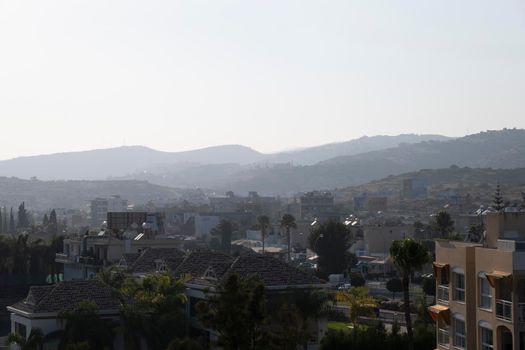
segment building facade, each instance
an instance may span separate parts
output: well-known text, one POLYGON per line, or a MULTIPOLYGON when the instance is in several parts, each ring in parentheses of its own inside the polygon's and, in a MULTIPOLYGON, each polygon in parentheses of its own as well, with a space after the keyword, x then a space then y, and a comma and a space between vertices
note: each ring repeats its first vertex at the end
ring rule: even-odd
POLYGON ((500 350, 525 349, 525 212, 486 213, 485 220, 486 233, 483 241, 479 243, 472 243, 453 241, 436 241, 436 259, 434 263, 437 303, 428 309, 436 324, 438 349, 474 349, 487 350, 496 349, 500 350))

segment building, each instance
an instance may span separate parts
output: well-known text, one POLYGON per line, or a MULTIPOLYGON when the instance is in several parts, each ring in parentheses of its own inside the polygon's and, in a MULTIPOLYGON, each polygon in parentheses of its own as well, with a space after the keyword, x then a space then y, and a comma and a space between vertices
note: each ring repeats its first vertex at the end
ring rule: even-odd
POLYGON ((406 199, 426 199, 428 195, 428 189, 427 180, 424 178, 411 178, 407 179, 404 179, 402 187, 401 198, 406 199))
MULTIPOLYGON (((36 329, 40 329, 45 336, 61 329, 65 326, 65 322, 60 318, 60 314, 65 311, 72 310, 81 302, 86 301, 92 301, 97 305, 99 314, 106 319, 110 319, 119 320, 120 310, 120 303, 113 293, 111 287, 96 279, 88 280, 64 281, 54 285, 31 286, 26 298, 6 308, 11 314, 11 332, 16 333, 26 339, 29 337, 31 330, 36 329)), ((58 348, 57 340, 48 342, 46 341, 44 349, 54 349, 58 348)), ((116 336, 116 343, 122 341, 116 336)))
POLYGON ((108 212, 122 212, 127 210, 128 202, 117 195, 115 195, 108 198, 98 198, 91 200, 89 204, 90 214, 90 223, 92 227, 100 227, 104 221, 106 221, 108 212))
POLYGON ((105 266, 118 263, 121 258, 124 254, 137 253, 147 248, 176 248, 180 246, 182 242, 172 239, 147 239, 140 234, 133 238, 129 239, 118 239, 101 232, 102 236, 96 235, 86 235, 79 237, 65 239, 63 245, 63 252, 55 255, 55 261, 64 265, 64 280, 85 279, 92 277, 105 266))
POLYGON ((485 213, 484 219, 486 230, 484 239, 479 243, 437 240, 436 245, 434 271, 436 278, 437 303, 428 309, 437 325, 437 343, 439 349, 503 349, 525 349, 525 212, 499 212, 497 213, 485 213))
POLYGON ((119 231, 124 231, 130 228, 135 228, 135 230, 141 228, 143 223, 146 222, 147 212, 127 211, 121 212, 107 212, 107 228, 112 231, 116 230, 119 231))
POLYGON ((331 216, 335 213, 334 200, 334 195, 330 192, 312 191, 314 192, 308 192, 304 194, 300 197, 300 219, 305 220, 313 220, 318 217, 325 216, 331 216))

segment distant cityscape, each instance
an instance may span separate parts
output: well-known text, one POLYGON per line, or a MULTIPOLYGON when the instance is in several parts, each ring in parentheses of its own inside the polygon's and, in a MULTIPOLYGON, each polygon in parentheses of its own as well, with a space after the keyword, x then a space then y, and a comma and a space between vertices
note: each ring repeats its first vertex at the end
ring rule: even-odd
MULTIPOLYGON (((142 180, 122 180, 46 181, 3 178, 4 184, 20 189, 15 191, 1 187, 0 236, 0 341, 9 349, 325 349, 376 347, 388 349, 519 349, 525 345, 525 285, 521 279, 525 241, 525 184, 520 167, 504 169, 473 168, 452 164, 447 168, 419 170, 347 187, 296 192, 290 195, 273 195, 254 191, 240 192, 154 186, 142 180), (43 203, 60 203, 61 197, 67 205, 43 208, 43 203), (120 181, 126 191, 111 192, 120 181), (34 195, 24 195, 31 187, 34 195)), ((514 136, 522 130, 505 130, 486 134, 491 138, 513 138, 518 149, 525 140, 514 136)))

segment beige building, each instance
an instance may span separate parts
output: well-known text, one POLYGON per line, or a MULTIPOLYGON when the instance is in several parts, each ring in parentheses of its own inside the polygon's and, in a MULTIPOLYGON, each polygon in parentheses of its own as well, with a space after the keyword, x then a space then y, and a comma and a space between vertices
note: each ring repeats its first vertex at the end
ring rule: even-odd
POLYGON ((437 303, 429 308, 429 312, 437 324, 437 349, 474 349, 487 350, 496 349, 500 350, 525 349, 525 212, 487 213, 484 218, 486 230, 484 241, 478 244, 454 241, 436 241, 436 260, 434 264, 434 272, 436 277, 437 303))

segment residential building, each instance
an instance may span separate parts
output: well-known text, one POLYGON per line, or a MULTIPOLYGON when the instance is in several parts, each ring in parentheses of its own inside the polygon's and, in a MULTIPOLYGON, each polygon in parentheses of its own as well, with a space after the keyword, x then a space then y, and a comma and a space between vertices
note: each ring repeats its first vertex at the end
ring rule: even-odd
POLYGON ((331 215, 335 212, 334 201, 334 195, 330 192, 312 191, 314 192, 308 192, 304 194, 300 197, 300 219, 307 220, 313 220, 320 216, 324 216, 331 215))
POLYGON ((102 267, 119 262, 120 258, 125 254, 130 253, 136 253, 147 248, 175 248, 181 245, 179 241, 172 239, 147 239, 141 234, 134 237, 119 239, 112 237, 103 231, 98 235, 86 235, 74 238, 68 238, 64 240, 62 253, 57 253, 54 260, 58 263, 63 264, 64 268, 64 280, 85 279, 95 275, 102 267))
MULTIPOLYGON (((26 298, 6 308, 11 314, 11 332, 16 333, 27 339, 32 329, 40 329, 44 336, 64 328, 65 323, 60 318, 60 313, 74 309, 81 301, 92 301, 97 305, 99 314, 106 319, 110 319, 119 320, 120 304, 117 298, 113 295, 111 287, 96 279, 88 280, 64 281, 54 285, 31 286, 26 298)), ((45 344, 45 348, 49 349, 58 348, 58 343, 52 341, 45 344)), ((122 348, 122 340, 116 337, 115 343, 120 342, 120 347, 116 344, 118 348, 122 348)))
POLYGON ((503 212, 493 213, 489 212, 484 214, 484 220, 486 231, 484 239, 481 243, 437 240, 436 245, 434 271, 436 278, 436 287, 437 303, 429 308, 430 313, 436 322, 438 349, 479 349, 483 350, 496 349, 525 349, 525 212, 503 212))
POLYGON ((108 198, 98 198, 91 200, 89 204, 90 214, 90 223, 92 227, 100 227, 104 221, 106 221, 108 212, 119 212, 126 211, 128 204, 127 200, 123 199, 119 195, 115 195, 108 198))

